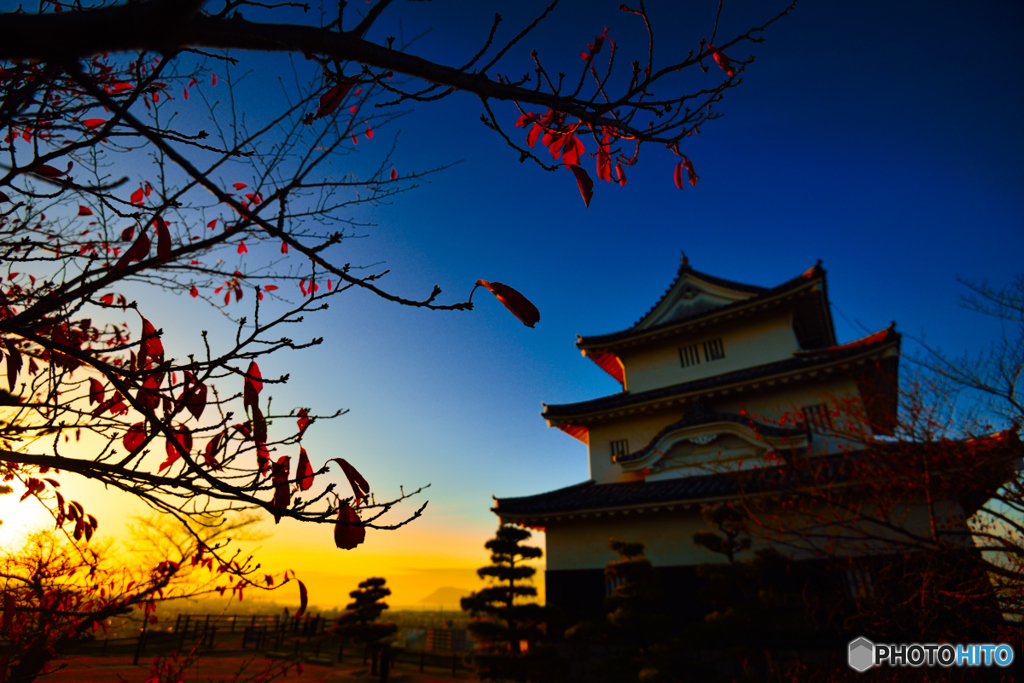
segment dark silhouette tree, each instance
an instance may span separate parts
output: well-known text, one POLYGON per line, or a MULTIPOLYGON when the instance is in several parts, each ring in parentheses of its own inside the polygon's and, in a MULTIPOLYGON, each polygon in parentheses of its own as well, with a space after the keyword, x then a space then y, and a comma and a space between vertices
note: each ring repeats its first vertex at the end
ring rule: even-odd
POLYGON ((536 588, 529 584, 537 570, 525 563, 542 558, 540 548, 521 544, 532 536, 528 530, 510 525, 502 525, 494 538, 485 543, 485 548, 491 552, 491 564, 478 570, 479 577, 492 580, 491 585, 461 600, 462 609, 474 617, 468 628, 478 644, 471 657, 483 680, 552 681, 563 680, 565 668, 557 653, 547 643, 545 625, 549 617, 547 609, 533 602, 523 602, 524 598, 536 597, 536 588))
POLYGON ((392 592, 385 586, 386 578, 369 578, 359 584, 358 589, 349 593, 353 601, 346 606, 346 611, 336 621, 335 634, 343 638, 350 638, 364 646, 369 652, 371 663, 371 675, 377 674, 379 652, 383 640, 395 634, 398 628, 394 623, 379 621, 382 613, 390 607, 383 601, 392 592))

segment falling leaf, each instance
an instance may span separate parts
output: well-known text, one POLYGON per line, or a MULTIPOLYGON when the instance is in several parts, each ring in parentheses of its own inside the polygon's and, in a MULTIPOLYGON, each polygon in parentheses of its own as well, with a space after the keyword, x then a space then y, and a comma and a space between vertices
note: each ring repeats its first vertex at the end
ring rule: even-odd
POLYGON ((314 476, 313 469, 310 464, 306 450, 300 447, 300 455, 296 475, 298 482, 299 489, 303 491, 307 490, 312 487, 314 476))
POLYGON ((365 528, 362 524, 357 514, 348 503, 343 501, 339 509, 334 533, 336 546, 342 549, 351 550, 365 541, 365 528))
POLYGON ((356 506, 360 505, 362 501, 366 498, 370 490, 368 483, 358 471, 343 458, 333 458, 332 460, 339 464, 347 478, 353 490, 356 506))
POLYGON ((574 174, 579 187, 580 192, 587 208, 588 208, 593 195, 593 182, 585 170, 577 165, 568 165, 574 174))
POLYGON ((93 215, 93 211, 89 208, 83 205, 79 205, 78 216, 88 216, 93 215))
POLYGON ((490 282, 480 279, 476 284, 485 288, 494 294, 501 303, 526 326, 533 328, 540 319, 540 313, 536 306, 514 288, 499 282, 490 282))

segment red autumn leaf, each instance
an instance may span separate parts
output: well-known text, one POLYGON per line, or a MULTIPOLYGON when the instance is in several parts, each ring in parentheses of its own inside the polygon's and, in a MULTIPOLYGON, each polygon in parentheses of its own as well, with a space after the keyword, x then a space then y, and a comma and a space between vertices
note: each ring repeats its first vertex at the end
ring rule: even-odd
POLYGON ((140 187, 140 188, 134 191, 130 197, 130 202, 133 204, 142 204, 144 200, 144 189, 140 187))
POLYGON ((122 230, 121 235, 121 239, 124 241, 128 241, 132 239, 134 235, 135 231, 135 226, 128 226, 122 230))
POLYGON ((211 85, 216 86, 218 81, 217 77, 216 73, 212 74, 211 85))
POLYGON ((585 170, 577 165, 569 165, 570 170, 574 173, 577 182, 583 199, 587 208, 588 208, 593 195, 593 182, 585 170))
POLYGON ((98 299, 104 304, 109 305, 113 304, 114 297, 114 293, 108 293, 102 296, 98 299))
POLYGON ((391 171, 390 179, 392 180, 396 180, 398 176, 397 170, 394 167, 391 171))
POLYGON ((233 184, 233 186, 236 190, 240 190, 246 188, 247 184, 243 182, 237 182, 233 184))
POLYGON ((278 289, 279 288, 275 285, 265 285, 264 287, 263 285, 263 290, 268 291, 273 291, 278 289))
POLYGON ((708 47, 715 61, 722 70, 726 72, 728 76, 732 77, 738 72, 732 64, 731 60, 720 50, 713 45, 709 45, 708 47))
POLYGON ((207 443, 204 453, 204 458, 208 466, 216 470, 223 469, 216 458, 216 454, 219 449, 220 443, 227 433, 222 431, 210 439, 207 443))
POLYGON ((692 162, 688 158, 687 156, 683 155, 682 158, 683 159, 682 163, 683 167, 687 170, 688 174, 688 178, 691 185, 694 186, 698 183, 699 178, 695 172, 692 162))
POLYGON ((682 190, 683 188, 682 163, 681 162, 676 165, 674 172, 674 182, 678 189, 682 190))
POLYGON ((211 229, 214 229, 216 225, 217 219, 214 219, 208 223, 207 227, 211 229))
POLYGON ((122 440, 124 447, 130 452, 135 452, 142 445, 145 440, 146 435, 143 426, 144 422, 138 422, 129 428, 122 440))
POLYGON ((262 389, 262 377, 256 361, 252 361, 247 371, 244 382, 243 401, 244 406, 248 408, 256 407, 258 403, 258 396, 262 389))
POLYGON ((158 472, 168 468, 174 464, 182 455, 181 450, 191 451, 192 443, 192 435, 190 430, 182 424, 175 430, 173 439, 168 438, 165 445, 166 457, 165 461, 159 467, 158 472))
POLYGON ((562 159, 563 163, 567 165, 578 165, 580 156, 585 152, 585 148, 582 142, 574 135, 568 135, 561 149, 562 159))
POLYGON ((366 132, 366 137, 369 139, 373 138, 374 133, 373 133, 372 129, 368 126, 367 125, 366 132))
POLYGON ((158 215, 154 220, 154 225, 157 235, 157 257, 161 262, 165 262, 169 259, 171 251, 171 239, 166 222, 158 215))
POLYGON ((73 162, 69 161, 66 171, 60 171, 52 166, 44 164, 39 164, 30 168, 30 172, 40 176, 53 179, 54 178, 58 178, 67 174, 73 166, 73 162))
POLYGON ((626 176, 622 167, 620 164, 616 164, 616 177, 617 181, 620 185, 624 187, 627 183, 626 176))
POLYGON ((192 298, 196 298, 199 296, 199 292, 196 286, 194 285, 193 285, 190 290, 190 294, 192 298))
POLYGON ((298 414, 297 426, 299 430, 298 439, 301 439, 305 431, 311 423, 312 421, 308 416, 308 409, 304 408, 298 410, 297 416, 298 414))
POLYGON ((339 510, 334 533, 336 546, 342 549, 351 550, 365 541, 365 528, 362 524, 357 514, 347 502, 342 502, 339 510))
POLYGON ((353 490, 357 508, 367 496, 370 490, 369 485, 360 473, 343 458, 334 458, 333 461, 339 464, 347 478, 353 490))
POLYGON ((282 241, 281 248, 280 250, 282 254, 284 254, 288 253, 288 246, 287 242, 282 241))
POLYGON ((78 212, 78 216, 88 216, 93 215, 92 210, 86 206, 80 205, 78 212))
POLYGON ((82 122, 84 126, 90 129, 96 128, 101 126, 105 124, 106 120, 98 118, 91 118, 85 120, 82 122))
POLYGON ((494 294, 501 303, 526 326, 533 328, 540 319, 540 313, 534 304, 514 288, 499 282, 490 282, 480 279, 476 284, 485 288, 494 294))
MULTIPOLYGON (((272 503, 275 508, 283 510, 287 509, 290 503, 290 488, 288 484, 290 465, 290 456, 282 456, 273 466, 272 477, 274 488, 274 495, 272 503)), ((275 519, 275 523, 279 523, 280 515, 273 511, 275 519)))
POLYGON ((300 605, 298 610, 293 617, 297 619, 303 616, 308 605, 308 594, 305 584, 300 580, 296 580, 299 587, 300 601, 300 605))
POLYGON ((313 119, 320 119, 334 112, 355 83, 351 78, 344 78, 341 82, 331 87, 320 97, 318 110, 313 119))
POLYGON ((160 337, 157 335, 155 327, 146 319, 142 317, 142 339, 140 344, 139 367, 144 368, 146 364, 146 359, 151 359, 157 363, 163 361, 164 351, 160 337))
POLYGON ((193 416, 197 420, 201 418, 207 404, 207 395, 208 391, 205 383, 198 383, 190 389, 184 401, 185 407, 193 416))
POLYGON ((150 248, 150 240, 144 232, 139 235, 137 240, 125 252, 115 264, 113 269, 118 270, 123 269, 133 261, 140 261, 148 256, 150 248))
POLYGON ((90 378, 90 386, 89 401, 90 405, 94 403, 102 404, 104 401, 104 392, 103 385, 97 378, 90 378))
POLYGON ((237 253, 240 254, 247 253, 248 251, 244 241, 241 241, 238 245, 237 249, 237 253))
POLYGON ((306 450, 300 447, 300 456, 297 468, 296 477, 298 481, 299 490, 305 491, 312 487, 314 476, 313 469, 310 464, 306 450))
POLYGON ((253 405, 252 410, 253 440, 258 444, 265 444, 267 440, 267 425, 266 420, 261 410, 258 405, 253 405))

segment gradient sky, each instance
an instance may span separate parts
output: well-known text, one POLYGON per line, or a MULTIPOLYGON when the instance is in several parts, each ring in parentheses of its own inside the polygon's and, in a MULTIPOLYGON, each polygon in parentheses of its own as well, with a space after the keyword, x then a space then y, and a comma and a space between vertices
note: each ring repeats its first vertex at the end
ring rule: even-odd
MULTIPOLYGON (((386 263, 390 291, 423 297, 436 282, 452 300, 461 300, 478 277, 510 284, 534 301, 543 315, 536 329, 527 329, 482 291, 472 313, 440 313, 403 309, 358 292, 335 299, 329 311, 308 321, 303 336, 325 336, 323 347, 261 363, 264 375, 291 373, 290 384, 274 391, 275 404, 349 408, 348 416, 313 427, 303 441, 315 465, 339 455, 357 465, 380 496, 430 483, 425 517, 397 532, 370 532, 364 546, 349 552, 334 549, 329 527, 310 529, 283 522, 262 545, 267 567, 297 569, 318 605, 337 603, 362 577, 384 575, 395 589, 392 605, 414 604, 438 587, 480 588, 472 569, 488 561, 482 545, 496 527, 491 498, 539 493, 588 479, 586 448, 540 419, 541 402, 573 402, 615 392, 619 385, 577 351, 574 336, 626 329, 657 300, 674 277, 682 249, 699 271, 767 287, 794 277, 822 258, 840 343, 897 322, 907 351, 918 336, 953 353, 982 349, 1000 328, 958 307, 959 277, 1003 286, 1024 269, 1024 142, 1020 122, 1024 101, 1024 7, 1018 2, 864 2, 806 2, 768 31, 740 85, 719 108, 725 114, 684 147, 702 180, 681 192, 671 182, 675 157, 652 147, 630 173, 626 188, 600 183, 588 211, 568 171, 549 173, 527 163, 479 123, 480 106, 467 95, 420 107, 402 121, 395 166, 411 170, 461 162, 386 205, 359 212, 375 224, 345 257, 355 263, 386 263)), ((615 9, 617 2, 567 2, 515 56, 507 73, 516 74, 532 47, 565 70, 580 68, 578 53, 605 25, 630 60, 643 35, 615 9)), ((411 51, 455 63, 476 51, 496 6, 487 3, 397 3, 385 29, 410 35, 434 27, 411 51)), ((676 2, 652 3, 659 54, 688 49, 707 36, 715 5, 682 17, 676 2)), ((726 2, 722 32, 760 21, 770 14, 769 2, 726 2)), ((517 2, 501 7, 507 35, 538 2, 517 2)), ((372 144, 387 145, 394 129, 379 131, 372 144)), ((178 301, 165 314, 188 309, 193 302, 178 301)))

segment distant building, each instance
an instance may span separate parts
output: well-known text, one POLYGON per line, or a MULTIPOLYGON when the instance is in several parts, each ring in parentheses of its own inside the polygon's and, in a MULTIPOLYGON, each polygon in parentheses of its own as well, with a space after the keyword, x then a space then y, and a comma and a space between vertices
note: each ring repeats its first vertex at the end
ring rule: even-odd
MULTIPOLYGON (((683 617, 701 617, 696 566, 724 559, 693 542, 694 532, 708 529, 700 517, 703 504, 737 496, 736 472, 776 466, 793 458, 824 457, 852 450, 846 435, 851 412, 837 410, 838 403, 859 406, 859 430, 888 435, 896 423, 897 385, 900 338, 894 325, 851 343, 837 344, 827 293, 826 274, 820 263, 781 285, 765 288, 722 279, 693 269, 684 255, 676 277, 659 301, 628 330, 577 339, 581 353, 622 384, 622 392, 573 404, 546 405, 542 415, 553 426, 588 445, 590 479, 573 486, 526 497, 496 499, 493 510, 503 521, 546 531, 546 602, 559 606, 571 621, 603 614, 602 598, 614 587, 607 584, 602 569, 614 557, 607 547, 609 538, 644 542, 647 556, 663 576, 671 609, 683 617)), ((870 576, 836 577, 836 587, 855 599, 869 587, 870 576)), ((961 524, 971 512, 953 502, 945 511, 950 524, 961 524)), ((910 515, 908 524, 926 524, 921 515, 910 515)))
POLYGON ((426 650, 432 652, 443 652, 447 653, 458 652, 466 652, 469 648, 469 643, 466 629, 450 628, 428 628, 426 635, 426 650))

